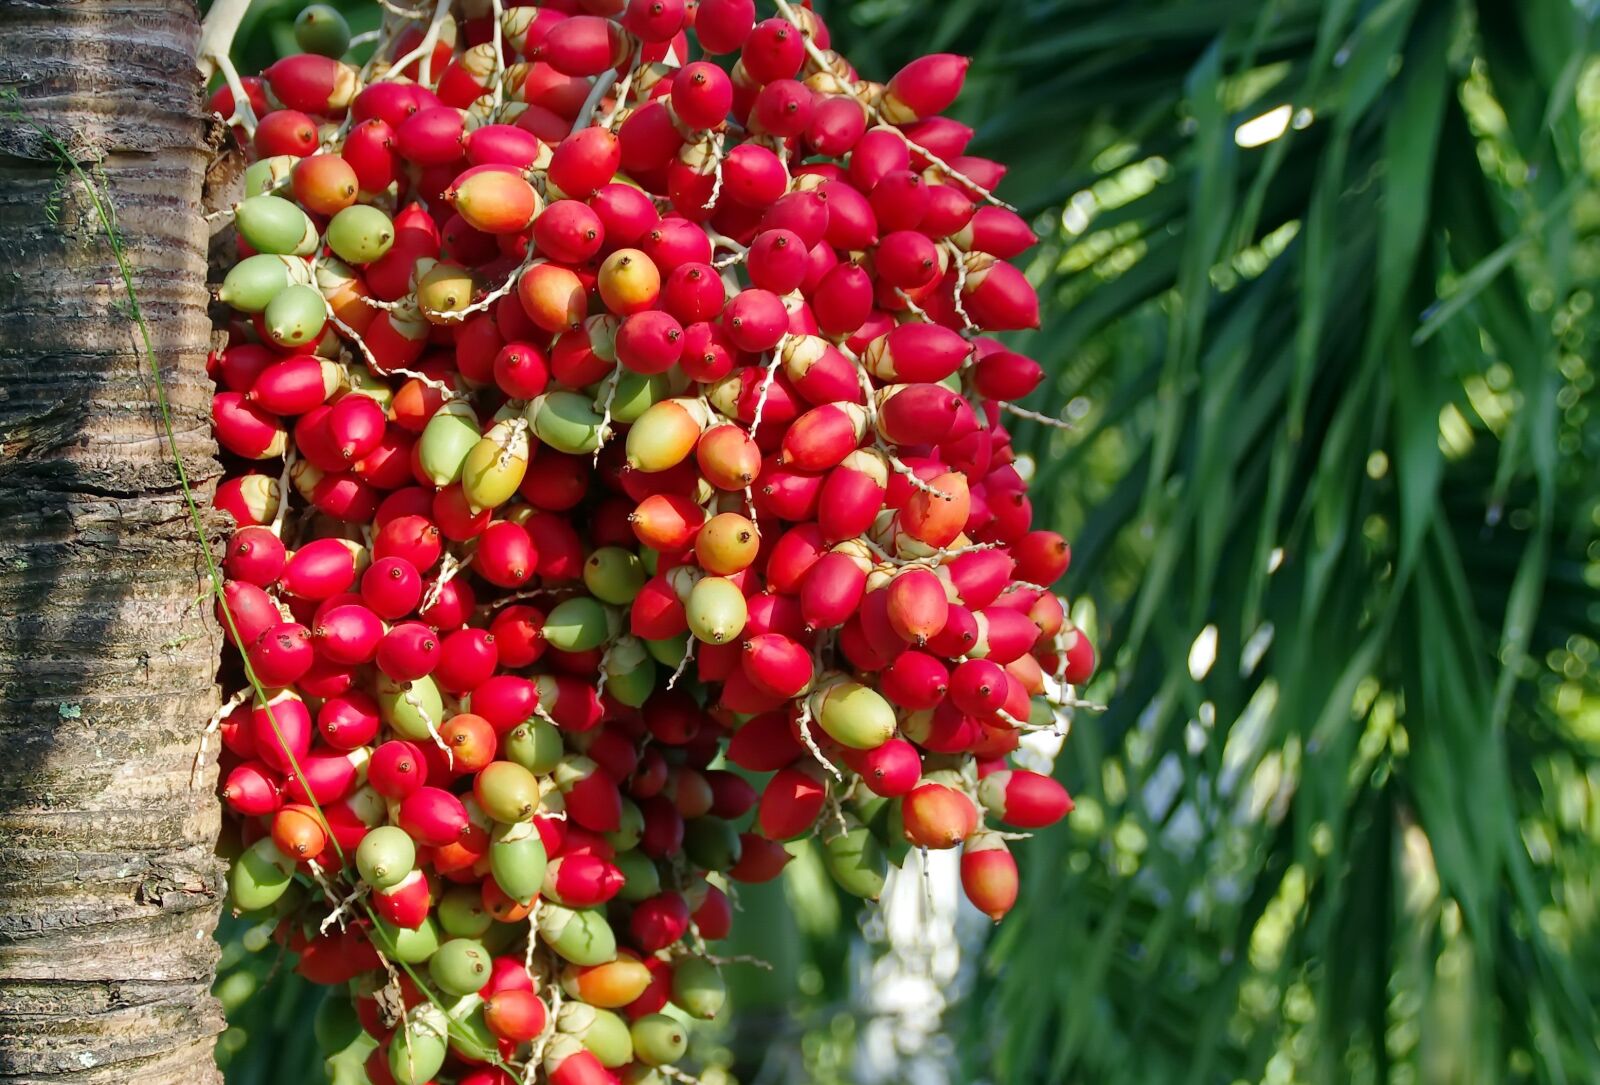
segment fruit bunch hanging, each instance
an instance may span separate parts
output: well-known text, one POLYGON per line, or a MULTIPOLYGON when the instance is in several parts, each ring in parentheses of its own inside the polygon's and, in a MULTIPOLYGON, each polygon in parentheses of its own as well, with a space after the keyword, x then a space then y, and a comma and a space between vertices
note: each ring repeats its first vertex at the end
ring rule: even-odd
POLYGON ((314 5, 296 23, 303 52, 222 87, 211 100, 252 155, 234 212, 239 258, 215 292, 231 313, 227 347, 213 356, 215 433, 231 467, 215 501, 232 519, 219 612, 244 664, 240 695, 221 718, 223 796, 240 832, 231 901, 296 953, 301 974, 352 991, 373 1085, 655 1082, 681 1076, 682 1016, 712 1018, 725 1001, 715 941, 728 934, 737 884, 775 878, 790 857, 784 843, 812 835, 840 887, 872 899, 909 848, 962 849, 961 880, 971 902, 997 920, 1014 904, 1018 876, 1004 829, 1049 826, 1072 806, 1059 783, 1007 764, 1025 731, 1056 727, 1095 660, 1051 589, 1070 559, 1060 536, 1030 529, 1030 503, 1004 424, 1043 373, 988 334, 1036 325, 1036 294, 1011 260, 1035 242, 1027 223, 994 195, 1003 167, 965 152, 972 130, 941 115, 963 89, 964 58, 928 55, 875 84, 835 52, 817 14, 785 1, 764 19, 752 0, 569 0, 533 6, 441 0, 412 10, 388 3, 373 57, 358 68, 339 13, 314 5))

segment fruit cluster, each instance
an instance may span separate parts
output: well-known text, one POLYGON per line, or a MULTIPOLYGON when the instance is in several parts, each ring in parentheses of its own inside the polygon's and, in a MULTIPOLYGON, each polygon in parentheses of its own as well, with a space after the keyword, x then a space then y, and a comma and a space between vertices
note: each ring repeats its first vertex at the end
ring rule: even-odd
POLYGON ((373 1050, 365 1071, 374 1085, 643 1082, 675 1078, 686 1034, 667 1006, 707 1019, 725 999, 712 942, 728 934, 734 883, 773 879, 790 857, 784 842, 814 835, 840 887, 873 899, 908 848, 962 848, 961 880, 972 903, 998 920, 1016 900, 1017 870, 999 826, 1046 827, 1071 809, 1059 783, 1007 765, 1025 730, 1052 728, 1095 659, 1051 589, 1070 559, 1060 536, 1030 529, 1030 505, 1004 425, 1010 405, 1039 385, 1041 367, 983 334, 1036 325, 1036 295, 1011 260, 1035 241, 1026 223, 992 194, 1003 168, 964 152, 972 130, 941 115, 963 88, 965 59, 927 55, 878 85, 832 51, 822 19, 794 3, 759 21, 753 0, 569 0, 532 7, 465 3, 457 21, 444 1, 409 18, 389 4, 374 58, 358 69, 338 13, 309 7, 296 26, 304 52, 221 88, 211 101, 253 153, 234 218, 240 258, 216 292, 232 313, 228 346, 213 357, 215 436, 234 466, 215 500, 234 519, 219 609, 250 683, 221 721, 224 802, 239 819, 232 903, 269 921, 312 980, 349 986, 373 1050))

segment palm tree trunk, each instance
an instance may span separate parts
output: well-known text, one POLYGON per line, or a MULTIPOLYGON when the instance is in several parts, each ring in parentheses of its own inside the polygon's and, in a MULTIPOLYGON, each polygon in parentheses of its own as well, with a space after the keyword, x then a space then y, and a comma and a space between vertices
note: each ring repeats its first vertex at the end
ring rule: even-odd
POLYGON ((204 721, 219 702, 215 678, 220 641, 203 600, 204 566, 159 420, 154 387, 108 239, 83 186, 65 172, 23 117, 59 135, 81 163, 96 162, 96 185, 112 202, 171 403, 179 447, 193 479, 210 481, 216 473, 208 427, 206 232, 199 204, 208 158, 194 53, 200 27, 193 0, 84 0, 60 4, 0 0, 0 87, 17 90, 0 117, 0 1083, 217 1082, 211 1051, 222 1017, 209 991, 218 949, 211 937, 222 899, 213 768, 191 787, 191 767, 204 721))

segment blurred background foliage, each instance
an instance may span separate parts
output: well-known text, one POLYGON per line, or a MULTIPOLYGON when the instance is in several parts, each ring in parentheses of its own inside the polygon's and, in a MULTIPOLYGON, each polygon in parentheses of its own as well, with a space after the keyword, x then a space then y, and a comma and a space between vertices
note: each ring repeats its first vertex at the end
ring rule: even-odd
MULTIPOLYGON (((862 1068, 863 967, 877 918, 846 903, 805 855, 783 883, 743 894, 748 946, 777 967, 738 975, 736 1018, 701 1054, 746 1081, 1171 1082, 1594 1082, 1600 1074, 1600 484, 1600 419, 1593 416, 1600 240, 1600 68, 1594 0, 818 0, 838 42, 862 71, 881 78, 918 53, 955 50, 975 58, 958 114, 980 132, 974 148, 1011 166, 1002 192, 1034 219, 1043 242, 1026 268, 1045 300, 1045 326, 1019 342, 1052 376, 1027 405, 1071 420, 1068 432, 1013 418, 1017 446, 1033 469, 1036 518, 1074 540, 1067 590, 1107 660, 1090 693, 1110 710, 1079 717, 1056 768, 1079 802, 1069 825, 1020 846, 1023 900, 975 959, 975 988, 946 1014, 947 1054, 900 1077, 862 1068)), ((228 1077, 239 1084, 318 1081, 316 1059, 296 1054, 318 997, 233 939, 220 989, 236 984, 228 1077)), ((296 0, 255 5, 239 48, 244 71, 291 50, 296 0)), ((376 24, 375 5, 348 3, 357 31, 376 24)))

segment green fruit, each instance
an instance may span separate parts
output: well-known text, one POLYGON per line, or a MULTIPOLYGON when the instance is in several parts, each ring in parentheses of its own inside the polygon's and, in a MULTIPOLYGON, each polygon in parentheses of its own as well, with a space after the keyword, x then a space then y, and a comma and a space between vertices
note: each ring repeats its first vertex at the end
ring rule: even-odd
POLYGON ((825 841, 823 848, 824 863, 836 883, 849 894, 867 900, 877 900, 883 891, 888 871, 888 862, 883 850, 869 829, 852 819, 847 819, 848 831, 825 841))
POLYGON ((635 1056, 640 1062, 653 1066, 674 1064, 686 1053, 688 1040, 687 1029, 672 1017, 660 1013, 646 1015, 635 1020, 630 1028, 635 1056))
POLYGON ((317 229, 308 216, 294 203, 281 197, 270 195, 256 195, 248 197, 235 207, 235 223, 239 233, 256 252, 305 256, 315 251, 318 241, 317 229))
POLYGON ((429 916, 414 930, 396 927, 380 917, 372 931, 373 943, 391 960, 408 964, 420 964, 427 961, 438 949, 440 942, 439 930, 434 918, 429 916))
POLYGON ((396 826, 381 826, 368 832, 357 847, 356 861, 363 880, 376 889, 388 888, 397 884, 411 872, 415 865, 416 855, 414 842, 404 830, 396 826))
POLYGON ((596 410, 593 401, 587 397, 569 391, 556 391, 537 396, 525 407, 525 415, 535 434, 543 443, 567 454, 594 452, 599 446, 602 417, 596 410))
POLYGON ((506 895, 522 903, 527 903, 538 893, 543 883, 548 857, 539 833, 528 821, 512 825, 497 825, 491 835, 490 854, 490 866, 495 881, 506 895))
POLYGON ((341 57, 350 49, 351 31, 348 23, 338 10, 325 4, 311 4, 302 10, 294 21, 294 34, 296 42, 303 51, 336 59, 341 57))
POLYGON ((561 601, 548 612, 543 629, 543 637, 550 646, 564 652, 583 652, 599 647, 607 641, 610 632, 608 618, 603 605, 584 595, 561 601))
POLYGON ((363 1029, 351 999, 344 990, 330 989, 319 1005, 312 1025, 319 1049, 325 1056, 335 1054, 348 1046, 363 1034, 363 1029))
POLYGON ((672 990, 672 1001, 692 1017, 707 1020, 716 1017, 726 1003, 727 995, 726 986, 716 966, 700 957, 683 957, 673 967, 672 990))
POLYGON ((268 336, 275 344, 284 347, 298 347, 320 338, 327 321, 327 304, 318 290, 306 285, 294 284, 277 291, 265 307, 261 317, 268 336))
POLYGON ((624 797, 621 803, 621 812, 618 829, 602 834, 607 843, 618 853, 627 853, 636 847, 642 837, 644 822, 642 813, 631 799, 624 797))
POLYGON ((665 667, 676 669, 685 656, 690 635, 685 633, 669 639, 645 641, 646 648, 652 658, 665 667))
POLYGON ((618 895, 624 901, 635 903, 645 900, 660 893, 661 885, 659 870, 650 858, 637 851, 618 851, 611 861, 623 874, 626 879, 618 895))
POLYGON ((637 554, 622 547, 610 546, 598 548, 590 554, 583 567, 583 580, 591 593, 604 602, 616 605, 631 604, 648 577, 637 554))
POLYGON ((741 857, 742 848, 737 829, 728 820, 712 817, 701 817, 688 820, 685 824, 683 845, 685 853, 695 864, 708 870, 725 871, 735 865, 741 857))
POLYGON ((461 474, 463 493, 474 512, 503 505, 516 493, 527 472, 530 454, 530 444, 526 426, 519 417, 515 423, 497 422, 469 452, 463 463, 461 474))
POLYGON ((460 478, 467 457, 481 438, 478 419, 470 404, 466 400, 456 399, 445 403, 428 421, 419 440, 418 458, 425 475, 436 487, 446 487, 460 478))
POLYGON ((685 606, 685 613, 690 631, 702 642, 713 644, 728 643, 738 637, 748 618, 747 604, 743 593, 733 581, 723 577, 702 577, 692 588, 685 606))
POLYGON ((814 693, 811 700, 812 711, 820 726, 829 736, 842 745, 858 750, 875 749, 893 737, 897 724, 895 713, 889 702, 874 690, 857 682, 846 680, 823 687, 814 693))
POLYGON ((292 155, 280 155, 258 160, 247 167, 244 176, 243 187, 245 197, 270 193, 291 176, 294 167, 301 159, 292 155))
POLYGON ((489 930, 494 918, 483 908, 481 892, 474 886, 456 885, 445 891, 436 905, 438 919, 446 934, 456 938, 480 938, 489 930))
POLYGON ((449 994, 459 996, 470 994, 480 989, 488 980, 492 966, 492 957, 481 943, 473 939, 458 936, 443 943, 429 961, 429 974, 440 989, 449 994))
POLYGON ((653 405, 672 396, 674 392, 667 374, 646 375, 624 370, 618 379, 612 402, 612 417, 618 423, 629 424, 637 420, 653 405))
POLYGON ((492 1061, 499 1055, 497 1038, 488 1027, 480 1007, 470 1013, 453 1019, 450 1030, 449 1045, 452 1051, 463 1058, 478 1062, 492 1061))
POLYGON ((523 722, 506 735, 503 741, 504 755, 536 775, 546 775, 558 764, 565 751, 560 732, 548 722, 536 719, 523 722))
POLYGON ((602 660, 602 668, 607 677, 606 691, 613 699, 626 706, 636 708, 643 705, 655 688, 655 667, 642 640, 626 634, 614 641, 602 660))
POLYGON ((217 293, 217 299, 241 312, 252 313, 262 312, 277 294, 291 284, 290 261, 302 263, 295 258, 269 254, 257 254, 241 261, 229 271, 217 293))
POLYGON ((547 903, 539 910, 538 925, 541 936, 561 958, 578 965, 594 965, 608 962, 616 958, 616 944, 614 934, 601 911, 593 910, 572 910, 559 905, 547 903))
POLYGON ((432 742, 430 722, 435 732, 444 719, 443 702, 437 686, 431 677, 425 676, 405 685, 398 685, 388 681, 379 681, 378 698, 381 718, 401 737, 413 741, 432 742))
POLYGON ((484 812, 498 822, 513 823, 531 819, 538 809, 541 796, 539 783, 535 775, 523 766, 512 761, 494 761, 480 771, 474 784, 474 794, 484 812))
POLYGON ((264 837, 250 846, 233 861, 229 873, 230 896, 236 908, 248 912, 268 907, 282 897, 292 881, 294 861, 279 850, 270 837, 264 837))
POLYGON ((557 1029, 565 1034, 577 1036, 588 1050, 607 1068, 616 1068, 631 1062, 634 1054, 633 1045, 628 1025, 615 1013, 579 1002, 568 1002, 563 1005, 557 1016, 557 1029))
POLYGON ((329 222, 326 233, 326 241, 336 256, 352 265, 365 265, 382 257, 392 246, 395 236, 394 224, 388 215, 378 208, 363 204, 356 204, 338 211, 329 222))
POLYGON ((449 1024, 443 1013, 430 1005, 415 1007, 408 1012, 406 1024, 391 1037, 388 1048, 388 1059, 390 1071, 398 1085, 424 1085, 432 1080, 442 1067, 446 1058, 449 1024))

